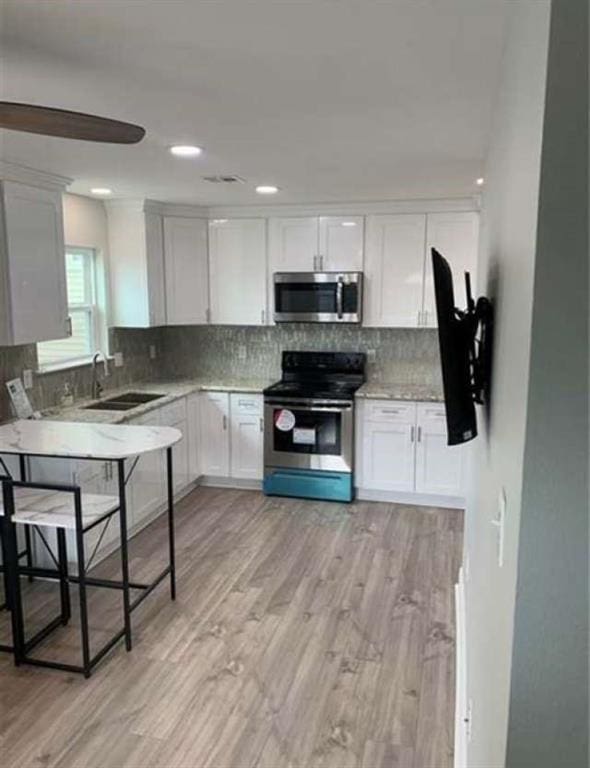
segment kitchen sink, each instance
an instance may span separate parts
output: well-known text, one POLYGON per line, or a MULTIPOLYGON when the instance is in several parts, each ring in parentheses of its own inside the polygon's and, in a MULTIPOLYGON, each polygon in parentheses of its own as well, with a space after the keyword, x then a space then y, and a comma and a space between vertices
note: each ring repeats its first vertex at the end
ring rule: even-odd
POLYGON ((132 409, 138 406, 138 403, 128 402, 109 401, 105 400, 106 401, 98 401, 83 407, 84 410, 122 411, 124 411, 132 409))
POLYGON ((103 400, 96 401, 84 407, 84 409, 89 410, 120 411, 130 410, 143 404, 148 403, 166 396, 162 394, 155 394, 139 392, 128 392, 103 400))

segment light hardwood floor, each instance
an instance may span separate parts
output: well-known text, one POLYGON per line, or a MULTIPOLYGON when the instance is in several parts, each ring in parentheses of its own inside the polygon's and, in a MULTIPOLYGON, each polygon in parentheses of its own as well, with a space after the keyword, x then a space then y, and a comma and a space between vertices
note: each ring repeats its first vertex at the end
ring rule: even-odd
MULTIPOLYGON (((453 510, 359 502, 349 505, 265 498, 258 492, 203 488, 194 491, 177 506, 178 600, 172 604, 165 583, 133 614, 134 650, 129 655, 120 644, 87 681, 78 676, 34 668, 15 669, 9 656, 0 655, 0 764, 16 768, 248 768, 450 768, 452 761, 454 666, 453 585, 456 579, 462 543, 463 513, 453 510)), ((164 521, 157 521, 132 541, 131 577, 139 579, 155 574, 166 558, 164 521)), ((93 643, 98 647, 112 628, 120 626, 120 594, 93 589, 90 610, 93 643)), ((57 589, 37 581, 26 592, 26 613, 32 631, 57 605, 57 589)), ((75 609, 72 623, 35 652, 39 655, 77 661, 78 638, 75 609)), ((117 560, 113 557, 97 566, 96 574, 115 575, 117 560)), ((77 590, 72 588, 73 607, 77 606, 77 590)), ((0 622, 6 637, 5 611, 0 622)))

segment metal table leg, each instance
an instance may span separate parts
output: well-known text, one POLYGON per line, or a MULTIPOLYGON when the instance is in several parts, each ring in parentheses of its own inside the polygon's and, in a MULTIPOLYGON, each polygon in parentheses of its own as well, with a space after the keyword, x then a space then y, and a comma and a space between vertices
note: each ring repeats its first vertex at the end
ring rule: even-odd
POLYGON ((167 476, 168 515, 169 537, 169 554, 170 576, 170 592, 172 601, 176 599, 175 566, 175 551, 174 528, 174 499, 173 476, 173 470, 172 447, 166 448, 167 476))
POLYGON ((130 652, 132 648, 130 591, 128 556, 127 523, 126 491, 125 462, 126 460, 122 459, 117 461, 118 467, 118 483, 120 510, 119 508, 120 526, 121 556, 123 595, 125 637, 126 648, 130 652))

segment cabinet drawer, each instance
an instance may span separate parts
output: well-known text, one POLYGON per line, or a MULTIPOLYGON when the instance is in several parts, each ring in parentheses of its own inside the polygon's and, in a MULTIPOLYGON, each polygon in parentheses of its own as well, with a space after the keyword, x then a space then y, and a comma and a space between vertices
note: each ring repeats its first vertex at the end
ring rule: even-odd
POLYGON ((435 422, 445 421, 446 415, 445 407, 443 403, 422 403, 418 405, 418 421, 422 422, 426 421, 430 422, 437 421, 435 422))
POLYGON ((162 407, 159 412, 160 420, 160 425, 165 426, 173 425, 181 421, 187 419, 187 413, 186 398, 182 398, 178 400, 162 407))
POLYGON ((365 404, 365 420, 372 422, 394 422, 401 421, 405 422, 409 421, 414 422, 416 415, 416 405, 413 403, 394 401, 367 401, 365 404))
POLYGON ((248 414, 262 416, 263 410, 263 399, 261 395, 253 395, 237 393, 231 393, 231 408, 232 414, 248 414))

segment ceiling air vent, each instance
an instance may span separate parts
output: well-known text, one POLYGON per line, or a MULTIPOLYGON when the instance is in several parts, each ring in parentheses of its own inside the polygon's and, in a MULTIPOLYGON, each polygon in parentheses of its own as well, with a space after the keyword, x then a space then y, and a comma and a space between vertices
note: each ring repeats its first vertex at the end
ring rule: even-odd
POLYGON ((217 184, 228 184, 239 183, 241 184, 245 183, 245 179, 236 175, 224 174, 219 175, 205 176, 203 178, 204 181, 217 184))

